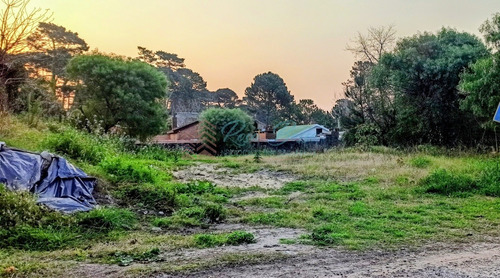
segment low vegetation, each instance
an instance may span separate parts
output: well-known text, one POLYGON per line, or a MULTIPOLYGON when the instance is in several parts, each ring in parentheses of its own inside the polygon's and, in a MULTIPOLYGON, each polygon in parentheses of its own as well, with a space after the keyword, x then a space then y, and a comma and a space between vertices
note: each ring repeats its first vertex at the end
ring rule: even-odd
MULTIPOLYGON (((274 155, 264 152, 260 155, 259 162, 255 162, 252 155, 205 159, 199 160, 222 165, 235 173, 252 173, 256 169, 267 168, 278 171, 287 171, 297 176, 298 180, 290 182, 277 189, 229 187, 225 189, 207 181, 177 182, 171 176, 177 167, 187 167, 199 158, 151 146, 136 147, 126 139, 88 134, 66 127, 53 128, 50 123, 42 123, 39 127, 29 128, 21 118, 11 117, 14 128, 2 135, 7 144, 36 151, 46 149, 64 156, 87 172, 100 180, 97 190, 108 193, 113 202, 87 213, 64 215, 37 205, 34 196, 26 192, 16 193, 0 188, 0 204, 4 209, 0 213, 0 270, 13 266, 24 275, 47 275, 47 269, 55 265, 64 268, 68 260, 127 266, 164 262, 172 250, 191 248, 211 248, 253 243, 257 240, 254 234, 244 231, 209 232, 204 230, 220 223, 240 223, 246 225, 285 227, 305 229, 302 237, 282 239, 281 244, 307 244, 344 247, 352 249, 389 248, 404 245, 418 245, 428 241, 458 241, 498 234, 500 214, 499 206, 500 178, 497 156, 466 151, 453 152, 446 149, 424 146, 403 150, 380 147, 338 149, 319 154, 305 153, 274 155), (52 264, 40 263, 39 256, 49 256, 52 264), (31 140, 23 140, 23 135, 29 136, 31 140), (26 261, 22 264, 16 263, 16 259, 26 261)), ((205 262, 197 261, 197 267, 207 266, 205 262)))

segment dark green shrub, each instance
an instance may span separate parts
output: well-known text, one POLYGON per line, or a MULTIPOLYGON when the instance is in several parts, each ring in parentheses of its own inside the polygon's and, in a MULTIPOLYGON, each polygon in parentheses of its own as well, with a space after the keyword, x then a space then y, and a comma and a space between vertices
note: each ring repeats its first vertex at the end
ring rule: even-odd
POLYGON ((235 231, 227 235, 227 241, 226 241, 228 245, 233 245, 248 244, 253 243, 255 242, 255 238, 253 234, 248 232, 242 231, 235 231))
POLYGON ((424 188, 427 193, 435 193, 445 195, 450 195, 458 193, 463 193, 472 192, 478 189, 477 183, 470 177, 466 175, 461 174, 457 174, 451 173, 443 169, 440 169, 433 172, 428 176, 421 181, 421 184, 424 188))
POLYGON ((248 149, 250 146, 250 139, 254 130, 253 119, 244 111, 238 108, 233 109, 221 108, 211 108, 202 112, 200 116, 202 132, 214 135, 203 139, 214 145, 219 151, 223 152, 229 150, 239 150, 248 149))
POLYGON ((131 185, 122 185, 114 194, 120 199, 122 204, 125 205, 150 209, 154 209, 159 211, 170 212, 176 207, 176 194, 171 185, 167 184, 158 185, 152 184, 135 184, 131 185))
POLYGON ((43 144, 50 150, 58 154, 93 164, 99 163, 105 157, 106 150, 103 144, 95 137, 89 134, 69 129, 62 132, 49 135, 43 144))
POLYGON ((109 175, 109 179, 113 182, 148 183, 153 183, 156 181, 155 177, 158 173, 158 171, 155 171, 151 166, 139 161, 128 159, 124 157, 108 159, 104 161, 100 164, 101 168, 109 175))
POLYGON ((133 228, 137 224, 137 220, 136 215, 132 212, 128 210, 124 209, 110 208, 98 208, 100 209, 95 209, 89 212, 81 213, 77 215, 77 222, 80 227, 100 232, 100 231, 105 232, 113 230, 128 230, 133 228))
POLYGON ((235 231, 228 234, 198 234, 194 236, 195 243, 199 247, 205 248, 226 245, 237 245, 255 243, 255 238, 253 234, 248 232, 242 231, 235 231))
POLYGON ((195 242, 198 247, 206 248, 211 247, 224 245, 226 241, 226 240, 223 235, 207 234, 199 234, 194 236, 194 238, 195 242))
POLYGON ((203 222, 210 223, 216 223, 220 222, 225 219, 226 215, 226 211, 224 207, 218 204, 210 203, 205 203, 195 207, 183 208, 178 211, 174 213, 174 215, 186 218, 193 218, 203 222))
POLYGON ((209 203, 204 205, 204 219, 209 223, 218 223, 224 220, 226 216, 226 210, 221 205, 217 204, 213 204, 209 203))

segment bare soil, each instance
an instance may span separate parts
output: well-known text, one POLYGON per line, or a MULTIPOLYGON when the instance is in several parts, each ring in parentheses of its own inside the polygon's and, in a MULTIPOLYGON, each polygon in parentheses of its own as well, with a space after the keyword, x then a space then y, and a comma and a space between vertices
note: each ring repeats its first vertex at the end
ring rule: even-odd
MULTIPOLYGON (((302 277, 446 277, 500 277, 500 238, 480 239, 471 238, 470 243, 435 243, 419 247, 403 248, 393 251, 372 250, 368 251, 352 251, 339 248, 322 248, 310 245, 281 243, 280 239, 297 239, 308 231, 298 229, 259 227, 236 224, 223 224, 210 227, 206 232, 227 232, 237 230, 243 230, 253 233, 256 237, 256 243, 238 246, 226 246, 203 249, 188 249, 161 253, 162 261, 149 264, 147 266, 158 271, 148 271, 138 276, 163 278, 170 277, 302 277), (260 254, 277 255, 271 261, 253 262, 241 262, 236 264, 214 266, 194 271, 174 274, 161 271, 163 265, 177 266, 203 261, 223 256, 225 254, 238 254, 245 255, 260 254)), ((246 187, 257 186, 270 189, 280 188, 287 182, 297 180, 297 177, 287 173, 262 170, 252 173, 243 173, 212 164, 198 164, 175 172, 174 177, 181 181, 198 180, 208 180, 220 186, 230 186, 246 187)), ((97 264, 81 264, 70 274, 80 277, 124 277, 131 274, 130 270, 141 265, 135 264, 125 267, 97 264)), ((235 201, 268 196, 261 192, 250 192, 232 200, 235 201)), ((291 198, 299 197, 292 194, 291 198)))
POLYGON ((200 180, 209 181, 223 187, 237 187, 246 188, 254 186, 269 189, 276 189, 280 188, 287 183, 296 180, 297 177, 288 173, 283 172, 279 172, 263 169, 253 173, 239 173, 233 169, 222 167, 216 164, 197 164, 174 172, 173 175, 177 180, 184 181, 200 180))
POLYGON ((484 242, 480 243, 454 245, 450 244, 437 244, 420 248, 416 250, 407 250, 403 249, 395 252, 379 251, 362 252, 344 251, 332 248, 320 249, 316 248, 307 253, 279 261, 270 262, 254 265, 244 265, 233 267, 222 267, 209 269, 195 273, 179 275, 162 275, 157 277, 296 277, 500 277, 500 244, 496 242, 484 242))

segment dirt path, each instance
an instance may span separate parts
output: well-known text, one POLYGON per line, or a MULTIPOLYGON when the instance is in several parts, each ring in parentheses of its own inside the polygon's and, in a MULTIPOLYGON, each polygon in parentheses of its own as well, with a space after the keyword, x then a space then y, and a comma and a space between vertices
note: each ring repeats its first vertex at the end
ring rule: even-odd
POLYGON ((216 164, 203 164, 199 163, 181 170, 176 171, 172 174, 178 181, 202 180, 209 181, 224 187, 241 187, 243 188, 255 186, 268 189, 278 189, 288 182, 295 181, 297 177, 287 173, 274 171, 263 169, 253 173, 236 173, 233 169, 222 167, 216 164))
POLYGON ((394 252, 359 252, 341 251, 331 248, 315 250, 310 253, 279 261, 254 265, 249 265, 209 269, 201 272, 178 276, 163 275, 158 277, 296 277, 500 277, 500 244, 496 242, 452 245, 448 244, 439 244, 422 248, 417 251, 402 250, 394 252))

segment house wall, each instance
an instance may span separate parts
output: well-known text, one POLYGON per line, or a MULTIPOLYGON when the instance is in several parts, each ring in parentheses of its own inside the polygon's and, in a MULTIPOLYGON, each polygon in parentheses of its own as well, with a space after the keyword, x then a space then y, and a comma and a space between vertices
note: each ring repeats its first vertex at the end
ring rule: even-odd
POLYGON ((177 133, 171 135, 176 135, 175 139, 170 139, 173 140, 183 140, 200 139, 198 130, 199 128, 199 124, 195 124, 195 125, 190 126, 181 130, 177 133))

